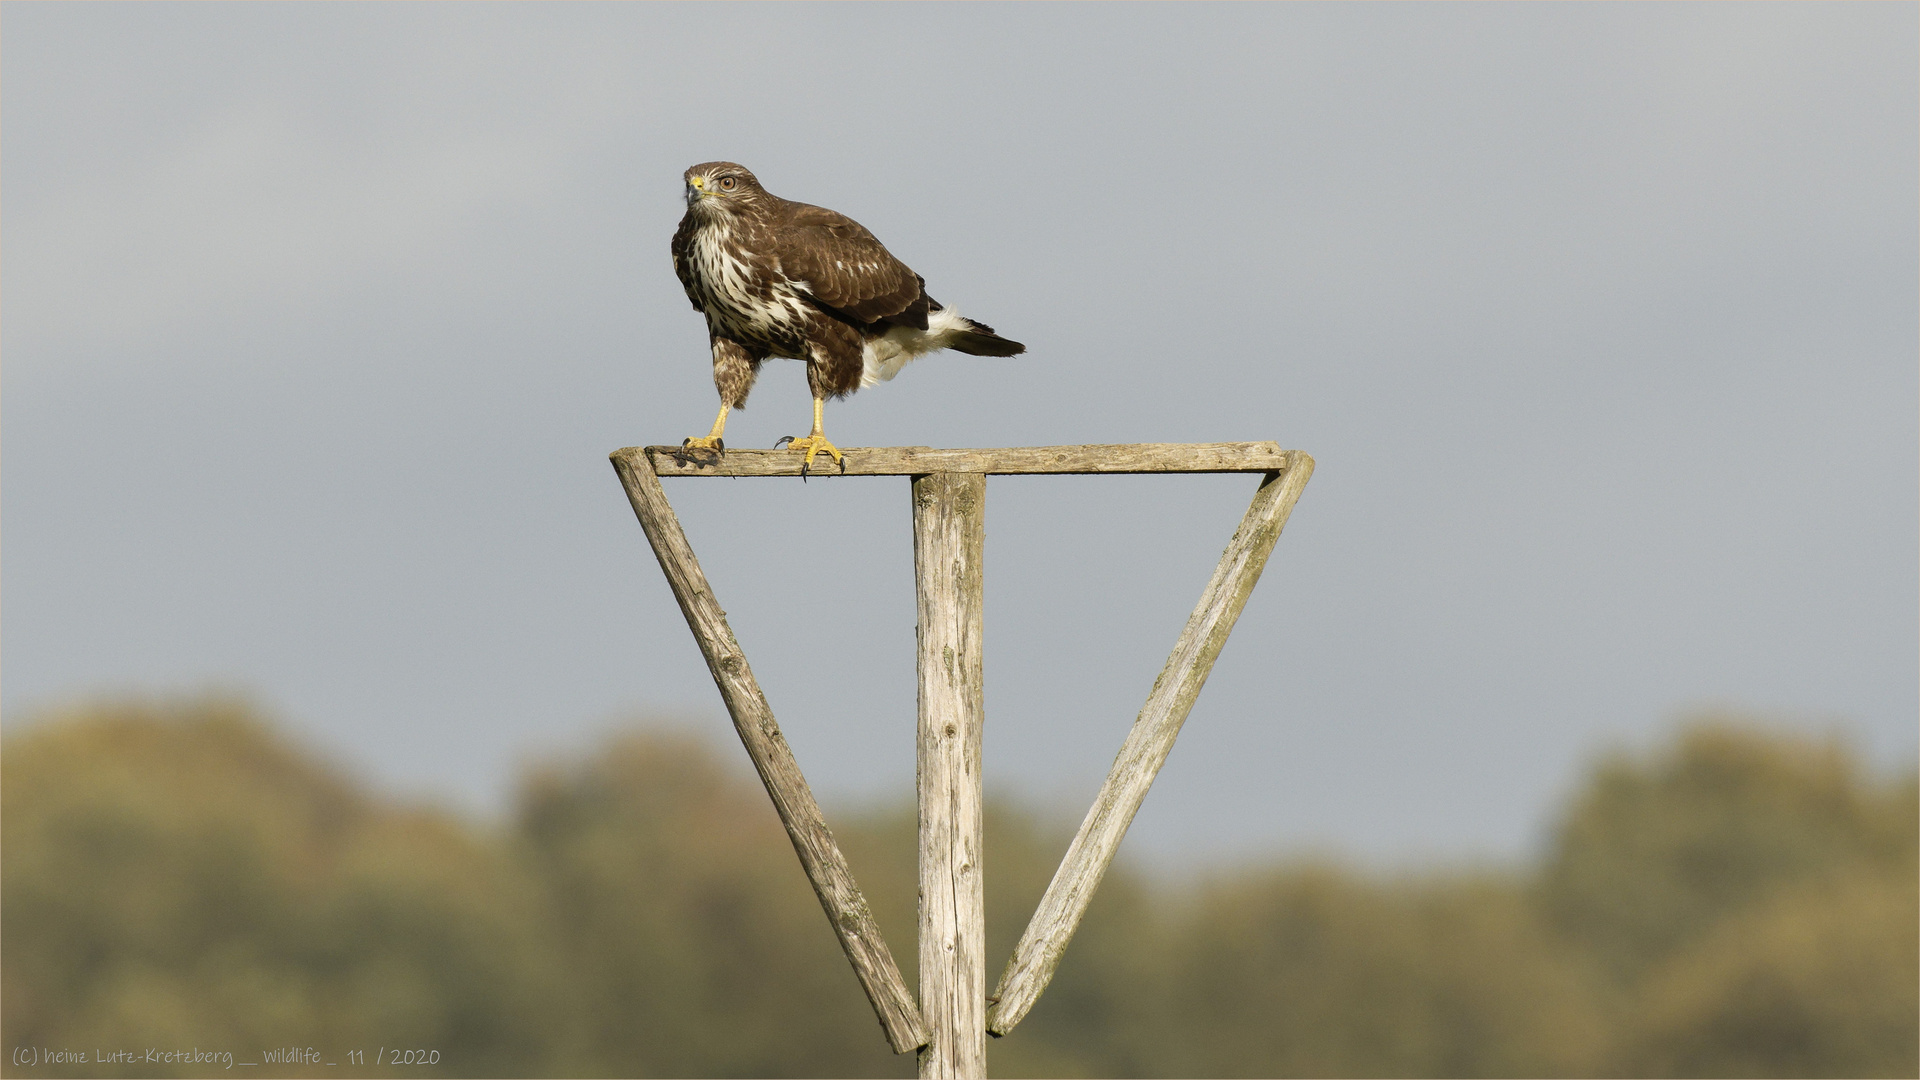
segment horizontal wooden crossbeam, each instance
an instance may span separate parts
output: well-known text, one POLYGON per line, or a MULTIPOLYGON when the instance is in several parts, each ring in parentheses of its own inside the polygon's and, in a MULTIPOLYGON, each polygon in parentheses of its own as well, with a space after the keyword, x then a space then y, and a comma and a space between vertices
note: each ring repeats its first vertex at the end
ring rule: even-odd
MULTIPOLYGON (((815 456, 811 477, 917 475, 945 472, 992 474, 1032 474, 1245 473, 1285 472, 1293 460, 1293 454, 1270 441, 1230 443, 1086 445, 971 449, 940 449, 925 447, 852 448, 843 450, 844 470, 825 456, 815 456)), ((643 454, 659 477, 692 476, 758 477, 799 476, 804 455, 797 450, 727 449, 717 462, 705 462, 672 446, 625 447, 612 457, 643 454)))

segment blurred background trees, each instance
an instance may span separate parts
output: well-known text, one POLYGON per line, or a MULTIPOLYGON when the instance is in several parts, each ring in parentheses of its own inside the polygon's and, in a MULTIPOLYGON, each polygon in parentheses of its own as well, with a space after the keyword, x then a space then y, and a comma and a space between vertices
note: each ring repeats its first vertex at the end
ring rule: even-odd
MULTIPOLYGON (((661 729, 622 734, 580 760, 552 762, 528 774, 511 821, 483 824, 374 793, 284 739, 243 702, 213 701, 86 708, 43 718, 6 739, 0 784, 0 1037, 12 1047, 230 1049, 244 1062, 273 1047, 316 1047, 334 1067, 257 1066, 255 1076, 375 1073, 375 1048, 438 1048, 437 1075, 912 1075, 912 1058, 890 1055, 760 789, 721 745, 661 729), (343 1064, 352 1048, 368 1051, 365 1071, 343 1064)), ((1913 1076, 1920 1071, 1920 901, 1915 777, 1868 776, 1841 743, 1789 736, 1724 716, 1689 724, 1668 747, 1603 759, 1571 801, 1539 864, 1384 874, 1314 860, 1222 869, 1202 882, 1155 880, 1123 865, 1110 875, 1048 993, 1020 1029, 988 1050, 995 1074, 1149 1076, 1424 1075, 1913 1076)), ((1000 800, 988 810, 989 978, 995 977, 1076 825, 1000 800)), ((831 816, 911 986, 915 889, 911 805, 831 816)), ((144 1064, 9 1068, 12 1075, 201 1075, 144 1064)))
MULTIPOLYGON (((0 796, 0 1022, 7 1045, 109 1050, 140 1047, 252 1050, 293 1046, 460 1046, 465 1071, 513 1074, 542 1070, 550 1061, 548 1010, 561 974, 543 941, 545 908, 533 880, 499 840, 457 819, 380 800, 284 742, 239 704, 216 702, 188 706, 106 708, 53 718, 6 742, 0 796)), ((71 1075, 154 1075, 153 1065, 72 1069, 71 1075)), ((198 1076, 204 1067, 161 1071, 198 1076)))
POLYGON ((1889 784, 1871 781, 1841 743, 1789 738, 1714 717, 1692 725, 1670 750, 1645 761, 1620 755, 1600 764, 1567 816, 1539 881, 1540 901, 1558 936, 1580 947, 1603 971, 1603 994, 1617 1033, 1602 1068, 1619 1075, 1784 1076, 1916 1075, 1916 1015, 1920 1015, 1920 871, 1915 865, 1920 813, 1913 774, 1889 784))

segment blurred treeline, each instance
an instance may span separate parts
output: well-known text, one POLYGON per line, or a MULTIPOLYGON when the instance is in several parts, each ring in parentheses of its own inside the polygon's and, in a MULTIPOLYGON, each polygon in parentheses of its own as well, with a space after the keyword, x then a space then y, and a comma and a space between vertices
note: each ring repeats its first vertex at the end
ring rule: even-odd
MULTIPOLYGON (((528 776, 509 822, 481 823, 383 798, 290 743, 242 703, 96 707, 41 719, 6 739, 0 813, 0 1020, 7 1049, 229 1048, 244 1062, 270 1047, 313 1047, 336 1066, 235 1068, 252 1076, 394 1074, 374 1065, 376 1047, 438 1048, 437 1075, 912 1076, 913 1057, 890 1055, 763 793, 722 744, 660 731, 634 733, 528 776)), ((988 1048, 997 1076, 1916 1076, 1920 1012, 1915 779, 1876 780, 1837 742, 1808 740, 1725 719, 1693 723, 1657 752, 1605 759, 1584 779, 1538 865, 1378 874, 1326 862, 1275 861, 1192 881, 1153 881, 1122 865, 1109 877, 1049 991, 1019 1030, 988 1048)), ((1000 804, 990 809, 987 872, 991 985, 1075 825, 1000 804)), ((914 830, 911 807, 833 821, 910 984, 914 985, 914 830)), ((6 1069, 10 1075, 188 1075, 224 1069, 95 1065, 6 1069)))

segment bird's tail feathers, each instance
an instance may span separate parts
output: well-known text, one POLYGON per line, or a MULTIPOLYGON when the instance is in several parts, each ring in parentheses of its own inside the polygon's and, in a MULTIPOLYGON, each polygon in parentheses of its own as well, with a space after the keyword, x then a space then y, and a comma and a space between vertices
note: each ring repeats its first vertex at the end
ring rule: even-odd
POLYGON ((948 332, 946 347, 971 355, 1001 357, 1017 355, 1025 351, 1024 344, 999 336, 991 326, 957 315, 954 321, 960 324, 948 332))
POLYGON ((941 349, 952 349, 971 355, 1000 357, 1016 355, 1025 352, 1024 344, 1001 337, 990 327, 966 318, 950 307, 935 307, 928 312, 925 329, 902 325, 891 326, 885 333, 867 340, 863 349, 862 388, 892 379, 909 361, 921 355, 941 349))

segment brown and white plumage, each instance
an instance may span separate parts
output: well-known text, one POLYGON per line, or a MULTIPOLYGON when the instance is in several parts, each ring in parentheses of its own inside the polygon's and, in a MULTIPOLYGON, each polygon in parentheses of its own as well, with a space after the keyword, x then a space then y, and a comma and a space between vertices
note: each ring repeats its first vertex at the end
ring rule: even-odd
POLYGON ((821 403, 892 378, 910 359, 944 348, 981 356, 1012 356, 1025 348, 932 299, 926 292, 923 279, 893 256, 867 229, 843 214, 768 194, 751 172, 732 162, 709 162, 685 171, 687 210, 671 242, 675 270, 693 306, 707 318, 721 412, 709 437, 687 441, 688 447, 718 451, 727 411, 744 405, 762 363, 771 356, 805 360, 815 405, 814 434, 793 443, 811 456, 822 449, 840 457, 821 432, 821 403))

